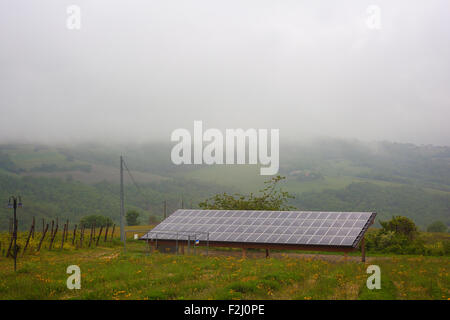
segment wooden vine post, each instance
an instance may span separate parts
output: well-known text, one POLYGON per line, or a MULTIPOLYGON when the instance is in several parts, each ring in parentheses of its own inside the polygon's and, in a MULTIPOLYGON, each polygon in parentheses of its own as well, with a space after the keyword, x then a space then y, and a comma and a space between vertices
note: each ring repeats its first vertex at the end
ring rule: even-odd
POLYGON ((114 240, 113 239, 115 228, 115 224, 113 224, 112 232, 110 237, 110 241, 114 240))
POLYGON ((34 239, 35 231, 35 218, 33 215, 33 220, 32 225, 33 223, 32 239, 34 239))
POLYGON ((82 248, 83 244, 84 234, 85 228, 84 224, 81 228, 80 237, 80 248, 82 248))
POLYGON ((31 226, 30 229, 26 242, 26 243, 22 252, 22 257, 23 257, 27 248, 29 244, 30 237, 31 237, 33 233, 34 235, 35 224, 35 220, 33 217, 33 221, 31 226))
POLYGON ((37 251, 40 251, 41 246, 43 242, 47 232, 49 228, 49 224, 48 223, 43 231, 43 233, 38 246, 37 251))
POLYGON ((101 236, 103 228, 103 226, 101 226, 98 237, 97 238, 96 242, 96 246, 98 246, 99 240, 101 236))
POLYGON ((11 234, 9 246, 7 252, 6 257, 9 257, 11 249, 13 242, 14 239, 13 234, 11 234))
POLYGON ((91 247, 92 240, 93 230, 93 225, 91 225, 90 234, 90 238, 88 247, 91 247))
POLYGON ((67 224, 64 224, 63 232, 62 234, 61 245, 60 250, 64 249, 63 248, 64 243, 65 239, 66 232, 67 226, 67 224))
POLYGON ((51 225, 51 230, 50 237, 54 236, 53 235, 54 229, 54 220, 52 220, 51 225))
POLYGON ((107 224, 105 232, 104 241, 105 243, 107 240, 108 232, 109 228, 109 224, 107 224))
POLYGON ((58 225, 57 223, 54 231, 51 237, 50 241, 49 250, 53 249, 52 248, 53 243, 57 233, 58 229, 58 225))
POLYGON ((75 224, 73 233, 72 244, 73 246, 75 243, 76 233, 77 229, 77 225, 75 224))

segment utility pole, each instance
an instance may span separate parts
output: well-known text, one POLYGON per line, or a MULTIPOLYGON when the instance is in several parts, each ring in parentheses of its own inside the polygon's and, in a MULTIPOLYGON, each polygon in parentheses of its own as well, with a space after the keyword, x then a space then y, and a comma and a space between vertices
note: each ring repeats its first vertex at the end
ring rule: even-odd
POLYGON ((168 218, 167 217, 167 213, 166 215, 167 209, 167 204, 165 199, 164 202, 164 219, 168 218))
POLYGON ((121 239, 124 243, 125 244, 124 215, 124 196, 123 177, 123 158, 124 157, 120 156, 120 225, 121 239))

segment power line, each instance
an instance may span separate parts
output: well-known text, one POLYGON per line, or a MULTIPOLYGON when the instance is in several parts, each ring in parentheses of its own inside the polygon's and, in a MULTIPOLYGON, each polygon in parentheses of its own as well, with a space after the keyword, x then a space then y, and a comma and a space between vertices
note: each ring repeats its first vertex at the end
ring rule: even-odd
POLYGON ((122 159, 124 167, 125 167, 133 183, 136 187, 137 189, 139 194, 146 199, 147 196, 144 194, 143 190, 136 182, 134 178, 126 164, 124 159, 122 159))
POLYGON ((136 182, 134 178, 126 164, 124 160, 123 159, 123 163, 133 183, 137 188, 139 192, 143 195, 143 194, 140 187, 139 186, 136 182))

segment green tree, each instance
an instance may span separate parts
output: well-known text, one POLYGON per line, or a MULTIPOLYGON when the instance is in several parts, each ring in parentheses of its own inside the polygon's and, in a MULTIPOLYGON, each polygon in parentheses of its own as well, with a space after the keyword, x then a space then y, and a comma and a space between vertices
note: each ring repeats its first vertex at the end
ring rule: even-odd
POLYGON ((99 215, 88 215, 90 216, 85 216, 81 218, 80 222, 80 226, 82 226, 86 228, 88 228, 94 225, 97 227, 103 227, 112 225, 113 222, 111 218, 99 215))
POLYGON ((417 236, 418 232, 417 227, 414 222, 410 219, 406 217, 400 216, 394 216, 391 220, 387 221, 379 221, 382 227, 385 232, 391 231, 398 235, 402 235, 406 236, 409 240, 413 240, 417 236))
POLYGON ((448 228, 447 227, 442 221, 435 221, 427 227, 427 231, 430 232, 446 232, 448 228))
POLYGON ((134 210, 128 210, 126 214, 127 225, 130 226, 139 225, 139 223, 138 218, 140 214, 138 211, 134 210))
POLYGON ((199 207, 203 209, 230 210, 272 210, 287 211, 295 208, 287 204, 289 199, 294 197, 293 196, 277 187, 278 183, 286 177, 278 176, 264 182, 266 186, 261 191, 260 189, 258 196, 251 192, 249 195, 239 194, 230 195, 226 193, 216 195, 208 199, 203 202, 199 203, 199 207))

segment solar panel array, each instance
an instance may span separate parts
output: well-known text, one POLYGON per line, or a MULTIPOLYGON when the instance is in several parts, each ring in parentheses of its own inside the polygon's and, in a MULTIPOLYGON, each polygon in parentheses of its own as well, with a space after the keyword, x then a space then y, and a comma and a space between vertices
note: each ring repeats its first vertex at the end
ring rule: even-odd
POLYGON ((140 239, 156 239, 165 240, 186 239, 189 234, 191 240, 197 239, 205 241, 209 232, 209 241, 228 242, 237 242, 267 244, 313 245, 334 246, 347 246, 356 247, 360 239, 377 213, 365 212, 317 212, 295 211, 263 211, 207 210, 190 210, 182 209, 175 212, 158 225, 140 239))

